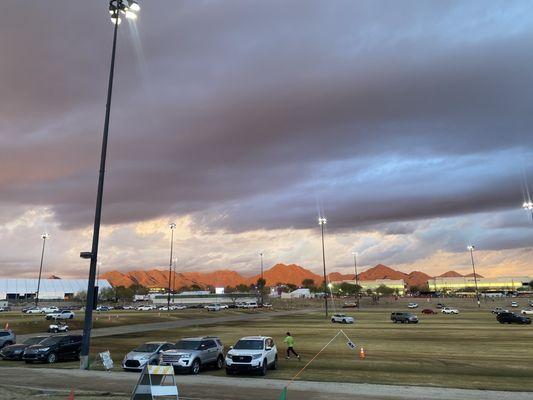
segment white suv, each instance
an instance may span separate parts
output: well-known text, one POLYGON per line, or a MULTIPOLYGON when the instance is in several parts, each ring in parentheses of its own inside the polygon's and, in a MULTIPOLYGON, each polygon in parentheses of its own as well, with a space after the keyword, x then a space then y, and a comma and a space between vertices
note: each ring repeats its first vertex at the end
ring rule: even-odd
POLYGON ((257 371, 263 376, 267 374, 268 368, 277 369, 277 364, 278 358, 276 345, 271 337, 259 336, 251 336, 249 337, 244 337, 237 341, 234 347, 227 353, 225 361, 226 365, 226 373, 229 375, 241 372, 250 372, 257 371))

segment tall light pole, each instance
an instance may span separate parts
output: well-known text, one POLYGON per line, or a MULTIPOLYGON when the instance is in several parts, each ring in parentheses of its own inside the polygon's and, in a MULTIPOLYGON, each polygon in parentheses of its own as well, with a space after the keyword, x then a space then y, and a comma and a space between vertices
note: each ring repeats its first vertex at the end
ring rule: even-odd
POLYGON ((173 303, 175 303, 176 285, 176 270, 177 258, 174 258, 173 277, 173 282, 172 286, 173 290, 173 303))
POLYGON ((523 207, 526 211, 530 211, 531 213, 532 221, 533 219, 533 203, 532 201, 528 201, 523 203, 523 207))
MULTIPOLYGON (((259 253, 260 257, 260 275, 261 281, 263 284, 264 276, 264 271, 263 256, 263 252, 261 252, 259 253)), ((264 293, 263 295, 264 289, 264 284, 263 287, 260 288, 261 292, 261 305, 263 305, 264 301, 264 293)))
POLYGON ((40 262, 40 266, 38 280, 38 284, 36 293, 35 304, 36 308, 38 305, 39 300, 40 284, 41 280, 43 263, 46 240, 51 236, 47 233, 45 233, 40 236, 43 240, 41 256, 40 262))
POLYGON ((327 223, 327 219, 325 218, 318 218, 318 223, 321 227, 322 248, 323 262, 323 267, 324 289, 325 311, 326 318, 327 316, 328 318, 328 312, 327 291, 327 287, 328 287, 327 283, 326 266, 325 255, 324 234, 324 227, 327 223))
POLYGON ((167 312, 170 312, 171 286, 172 271, 173 259, 173 237, 174 229, 176 228, 176 224, 174 223, 170 223, 169 225, 171 232, 170 250, 169 267, 169 276, 168 291, 167 308, 167 312))
POLYGON ((470 245, 466 247, 470 252, 471 257, 471 261, 473 270, 475 285, 476 295, 478 307, 480 307, 480 300, 478 288, 477 279, 477 275, 475 270, 475 266, 473 253, 475 249, 475 247, 474 245, 470 245))
POLYGON ((354 252, 351 254, 353 255, 354 263, 355 281, 356 289, 355 294, 357 307, 359 310, 360 306, 360 298, 359 298, 357 290, 359 285, 358 284, 357 262, 357 254, 358 253, 354 252))
POLYGON ((89 275, 83 332, 82 346, 80 356, 80 369, 89 369, 89 358, 90 338, 92 326, 92 313, 95 303, 95 279, 97 263, 98 248, 103 194, 107 148, 112 94, 116 49, 118 27, 121 21, 120 14, 124 15, 130 19, 136 19, 136 13, 141 9, 135 0, 110 0, 109 5, 109 9, 111 20, 114 25, 111 60, 107 94, 106 108, 101 153, 96 205, 91 252, 80 252, 80 257, 86 259, 90 259, 90 264, 89 275))

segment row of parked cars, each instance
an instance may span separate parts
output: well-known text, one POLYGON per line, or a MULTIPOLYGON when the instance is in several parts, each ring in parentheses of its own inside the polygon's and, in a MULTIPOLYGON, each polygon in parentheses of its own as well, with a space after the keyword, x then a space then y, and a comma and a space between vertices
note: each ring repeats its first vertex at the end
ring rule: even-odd
POLYGON ((176 373, 185 373, 197 374, 204 368, 209 367, 219 369, 225 368, 228 375, 244 372, 257 372, 261 375, 266 375, 269 369, 277 369, 278 359, 277 349, 274 341, 271 337, 263 336, 250 336, 241 338, 225 353, 223 344, 218 336, 202 336, 180 339, 176 343, 166 342, 147 342, 136 348, 125 356, 122 362, 123 370, 141 371, 146 365, 157 365, 172 366, 176 373))

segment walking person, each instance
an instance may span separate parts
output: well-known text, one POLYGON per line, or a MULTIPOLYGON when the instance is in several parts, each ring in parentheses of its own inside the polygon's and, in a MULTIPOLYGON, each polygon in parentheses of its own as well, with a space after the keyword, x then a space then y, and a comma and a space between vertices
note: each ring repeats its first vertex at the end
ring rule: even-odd
POLYGON ((299 354, 295 352, 294 347, 294 339, 291 335, 289 331, 285 334, 287 335, 285 339, 284 338, 284 342, 287 346, 287 352, 286 350, 287 355, 286 359, 290 359, 290 355, 291 351, 300 361, 300 357, 299 354))

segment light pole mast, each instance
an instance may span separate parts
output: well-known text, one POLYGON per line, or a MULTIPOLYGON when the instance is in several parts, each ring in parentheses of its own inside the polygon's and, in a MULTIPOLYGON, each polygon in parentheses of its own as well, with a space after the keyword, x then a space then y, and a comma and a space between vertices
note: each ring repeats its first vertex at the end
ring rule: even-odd
POLYGON ((325 218, 320 218, 319 217, 318 222, 321 227, 322 250, 323 266, 324 291, 325 309, 325 313, 326 317, 328 317, 328 313, 327 288, 328 286, 326 270, 325 251, 324 238, 324 227, 327 223, 327 219, 325 218))
POLYGON ((264 273, 263 256, 263 252, 261 252, 259 253, 260 257, 260 274, 262 285, 263 287, 260 288, 261 292, 261 306, 263 305, 264 301, 264 293, 263 295, 265 285, 263 284, 264 278, 264 273))
POLYGON ((91 252, 80 252, 80 257, 86 259, 90 259, 90 264, 83 333, 82 345, 80 355, 80 369, 89 369, 89 358, 90 338, 92 326, 92 313, 95 302, 95 279, 97 264, 98 248, 100 227, 102 206, 105 171, 110 115, 114 73, 118 25, 121 23, 120 12, 130 19, 136 19, 136 12, 140 10, 138 3, 133 0, 110 0, 109 5, 109 11, 111 15, 111 20, 114 25, 111 60, 108 84, 106 107, 101 153, 96 205, 91 252))
POLYGON ((170 223, 169 226, 171 230, 170 252, 169 265, 169 276, 168 289, 167 308, 167 312, 170 312, 171 286, 172 273, 173 257, 173 237, 174 229, 176 228, 176 224, 174 223, 170 223))
POLYGON ((35 303, 35 307, 37 307, 39 302, 39 297, 40 287, 42 272, 43 263, 45 248, 46 238, 47 240, 50 236, 50 235, 46 233, 45 233, 40 236, 43 240, 42 250, 41 254, 40 265, 38 280, 38 284, 36 294, 35 303))
POLYGON ((528 201, 523 203, 523 207, 526 211, 530 211, 531 213, 532 221, 533 219, 533 203, 532 201, 528 201))
POLYGON ((473 271, 475 284, 476 296, 478 307, 479 309, 480 307, 480 300, 478 288, 477 279, 477 275, 475 269, 474 257, 473 254, 475 247, 474 245, 469 245, 467 248, 470 252, 473 271))
POLYGON ((353 252, 354 265, 355 279, 356 290, 355 293, 357 307, 359 310, 360 306, 360 299, 357 291, 359 286, 358 283, 357 263, 357 253, 355 252, 353 252))

